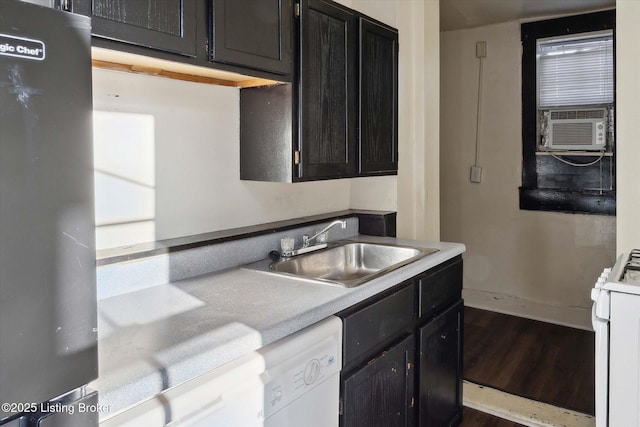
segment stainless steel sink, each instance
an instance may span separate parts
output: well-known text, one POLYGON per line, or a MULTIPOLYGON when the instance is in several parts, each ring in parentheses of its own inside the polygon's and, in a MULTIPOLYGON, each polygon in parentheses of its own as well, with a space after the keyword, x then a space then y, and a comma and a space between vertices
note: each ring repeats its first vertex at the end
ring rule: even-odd
POLYGON ((365 282, 437 251, 437 249, 428 249, 397 245, 356 242, 350 242, 319 251, 275 262, 269 265, 269 270, 277 273, 294 275, 311 279, 326 281, 348 287, 357 286, 365 282))

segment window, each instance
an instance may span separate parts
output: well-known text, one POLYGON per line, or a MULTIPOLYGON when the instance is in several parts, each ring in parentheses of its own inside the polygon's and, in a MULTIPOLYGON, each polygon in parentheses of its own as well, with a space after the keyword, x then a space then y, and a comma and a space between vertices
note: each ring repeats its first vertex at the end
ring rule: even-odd
POLYGON ((523 50, 522 66, 523 150, 523 177, 520 192, 520 209, 615 215, 615 86, 614 71, 615 10, 524 24, 521 26, 523 50))
POLYGON ((538 85, 538 107, 547 109, 588 105, 596 105, 613 106, 613 32, 609 31, 588 33, 577 36, 568 36, 538 40, 537 45, 538 85))

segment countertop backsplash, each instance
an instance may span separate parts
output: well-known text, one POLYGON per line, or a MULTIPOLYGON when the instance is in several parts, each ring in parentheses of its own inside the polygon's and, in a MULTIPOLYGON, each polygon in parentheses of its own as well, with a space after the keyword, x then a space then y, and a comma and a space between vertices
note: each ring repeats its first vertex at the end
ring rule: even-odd
MULTIPOLYGON (((147 257, 120 263, 104 265, 97 268, 97 294, 99 300, 151 287, 240 266, 267 258, 270 251, 280 250, 280 238, 293 236, 296 240, 296 248, 301 246, 303 234, 313 235, 333 221, 329 219, 326 223, 302 226, 295 229, 269 233, 257 236, 214 244, 147 257)), ((348 217, 346 228, 334 227, 329 232, 328 241, 335 241, 354 237, 359 234, 359 222, 357 217, 348 217)))

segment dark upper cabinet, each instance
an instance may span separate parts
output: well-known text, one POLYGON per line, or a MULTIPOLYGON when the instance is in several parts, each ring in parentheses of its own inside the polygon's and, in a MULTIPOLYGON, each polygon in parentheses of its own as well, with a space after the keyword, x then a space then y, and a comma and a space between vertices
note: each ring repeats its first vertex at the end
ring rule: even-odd
POLYGON ((102 38, 187 56, 196 56, 196 45, 197 9, 196 0, 71 0, 72 11, 92 17, 92 34, 102 38))
POLYGON ((364 174, 386 173, 397 171, 398 159, 398 127, 397 123, 398 93, 398 31, 363 17, 359 19, 359 40, 360 44, 359 67, 359 173, 364 174))
POLYGON ((329 0, 300 0, 299 16, 296 21, 295 66, 293 84, 281 89, 270 87, 241 89, 240 108, 241 179, 289 182, 397 173, 398 146, 397 141, 397 100, 398 34, 396 30, 329 0), (282 132, 282 123, 291 123, 291 132, 282 132))
POLYGON ((298 98, 300 124, 298 146, 300 157, 298 179, 355 176, 357 168, 356 143, 356 119, 354 106, 356 98, 356 57, 357 17, 351 11, 332 2, 321 0, 302 0, 300 4, 298 98))
POLYGON ((373 359, 359 370, 342 379, 342 404, 341 427, 406 427, 414 425, 414 420, 412 404, 413 397, 414 379, 412 371, 414 356, 414 336, 408 336, 373 359))
POLYGON ((418 418, 420 427, 444 427, 458 425, 462 418, 462 394, 461 383, 462 373, 463 303, 461 299, 459 302, 424 326, 419 329, 419 393, 418 418))
POLYGON ((292 29, 293 13, 292 0, 213 0, 211 10, 211 27, 210 60, 284 75, 290 74, 292 66, 292 29))

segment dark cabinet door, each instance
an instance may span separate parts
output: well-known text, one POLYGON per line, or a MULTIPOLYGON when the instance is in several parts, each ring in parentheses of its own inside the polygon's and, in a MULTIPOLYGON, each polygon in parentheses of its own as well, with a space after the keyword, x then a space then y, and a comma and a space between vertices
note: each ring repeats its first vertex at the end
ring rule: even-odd
POLYGON ((213 0, 212 7, 212 28, 210 50, 210 60, 285 75, 290 74, 292 66, 292 28, 293 12, 291 0, 213 0))
POLYGON ((108 39, 159 50, 190 56, 196 56, 196 1, 191 0, 72 0, 72 11, 92 17, 92 31, 93 35, 108 39))
POLYGON ((299 126, 298 146, 301 161, 298 166, 298 176, 301 180, 353 176, 357 173, 356 142, 357 135, 355 110, 356 91, 356 17, 352 11, 335 3, 321 0, 302 0, 300 4, 299 62, 298 83, 299 126))
POLYGON ((413 336, 409 336, 369 362, 366 366, 343 379, 341 427, 352 427, 356 426, 371 427, 405 427, 414 425, 413 407, 412 407, 414 384, 413 361, 415 346, 413 336))
POLYGON ((360 19, 359 116, 359 149, 360 165, 359 170, 360 174, 374 173, 387 173, 397 171, 398 165, 397 119, 398 61, 398 31, 361 17, 360 19))
POLYGON ((461 293, 463 285, 463 261, 461 257, 457 257, 452 260, 446 262, 429 271, 424 275, 418 278, 418 315, 421 320, 425 321, 436 316, 461 298, 461 293))
POLYGON ((383 350, 400 337, 409 332, 413 332, 415 315, 414 308, 414 301, 415 287, 411 284, 362 308, 357 304, 357 311, 349 313, 350 309, 342 314, 343 320, 343 369, 348 370, 369 360, 372 356, 383 350))
POLYGON ((463 321, 463 300, 459 302, 427 324, 419 329, 419 399, 418 422, 421 427, 442 427, 458 425, 462 416, 462 353, 463 321))

